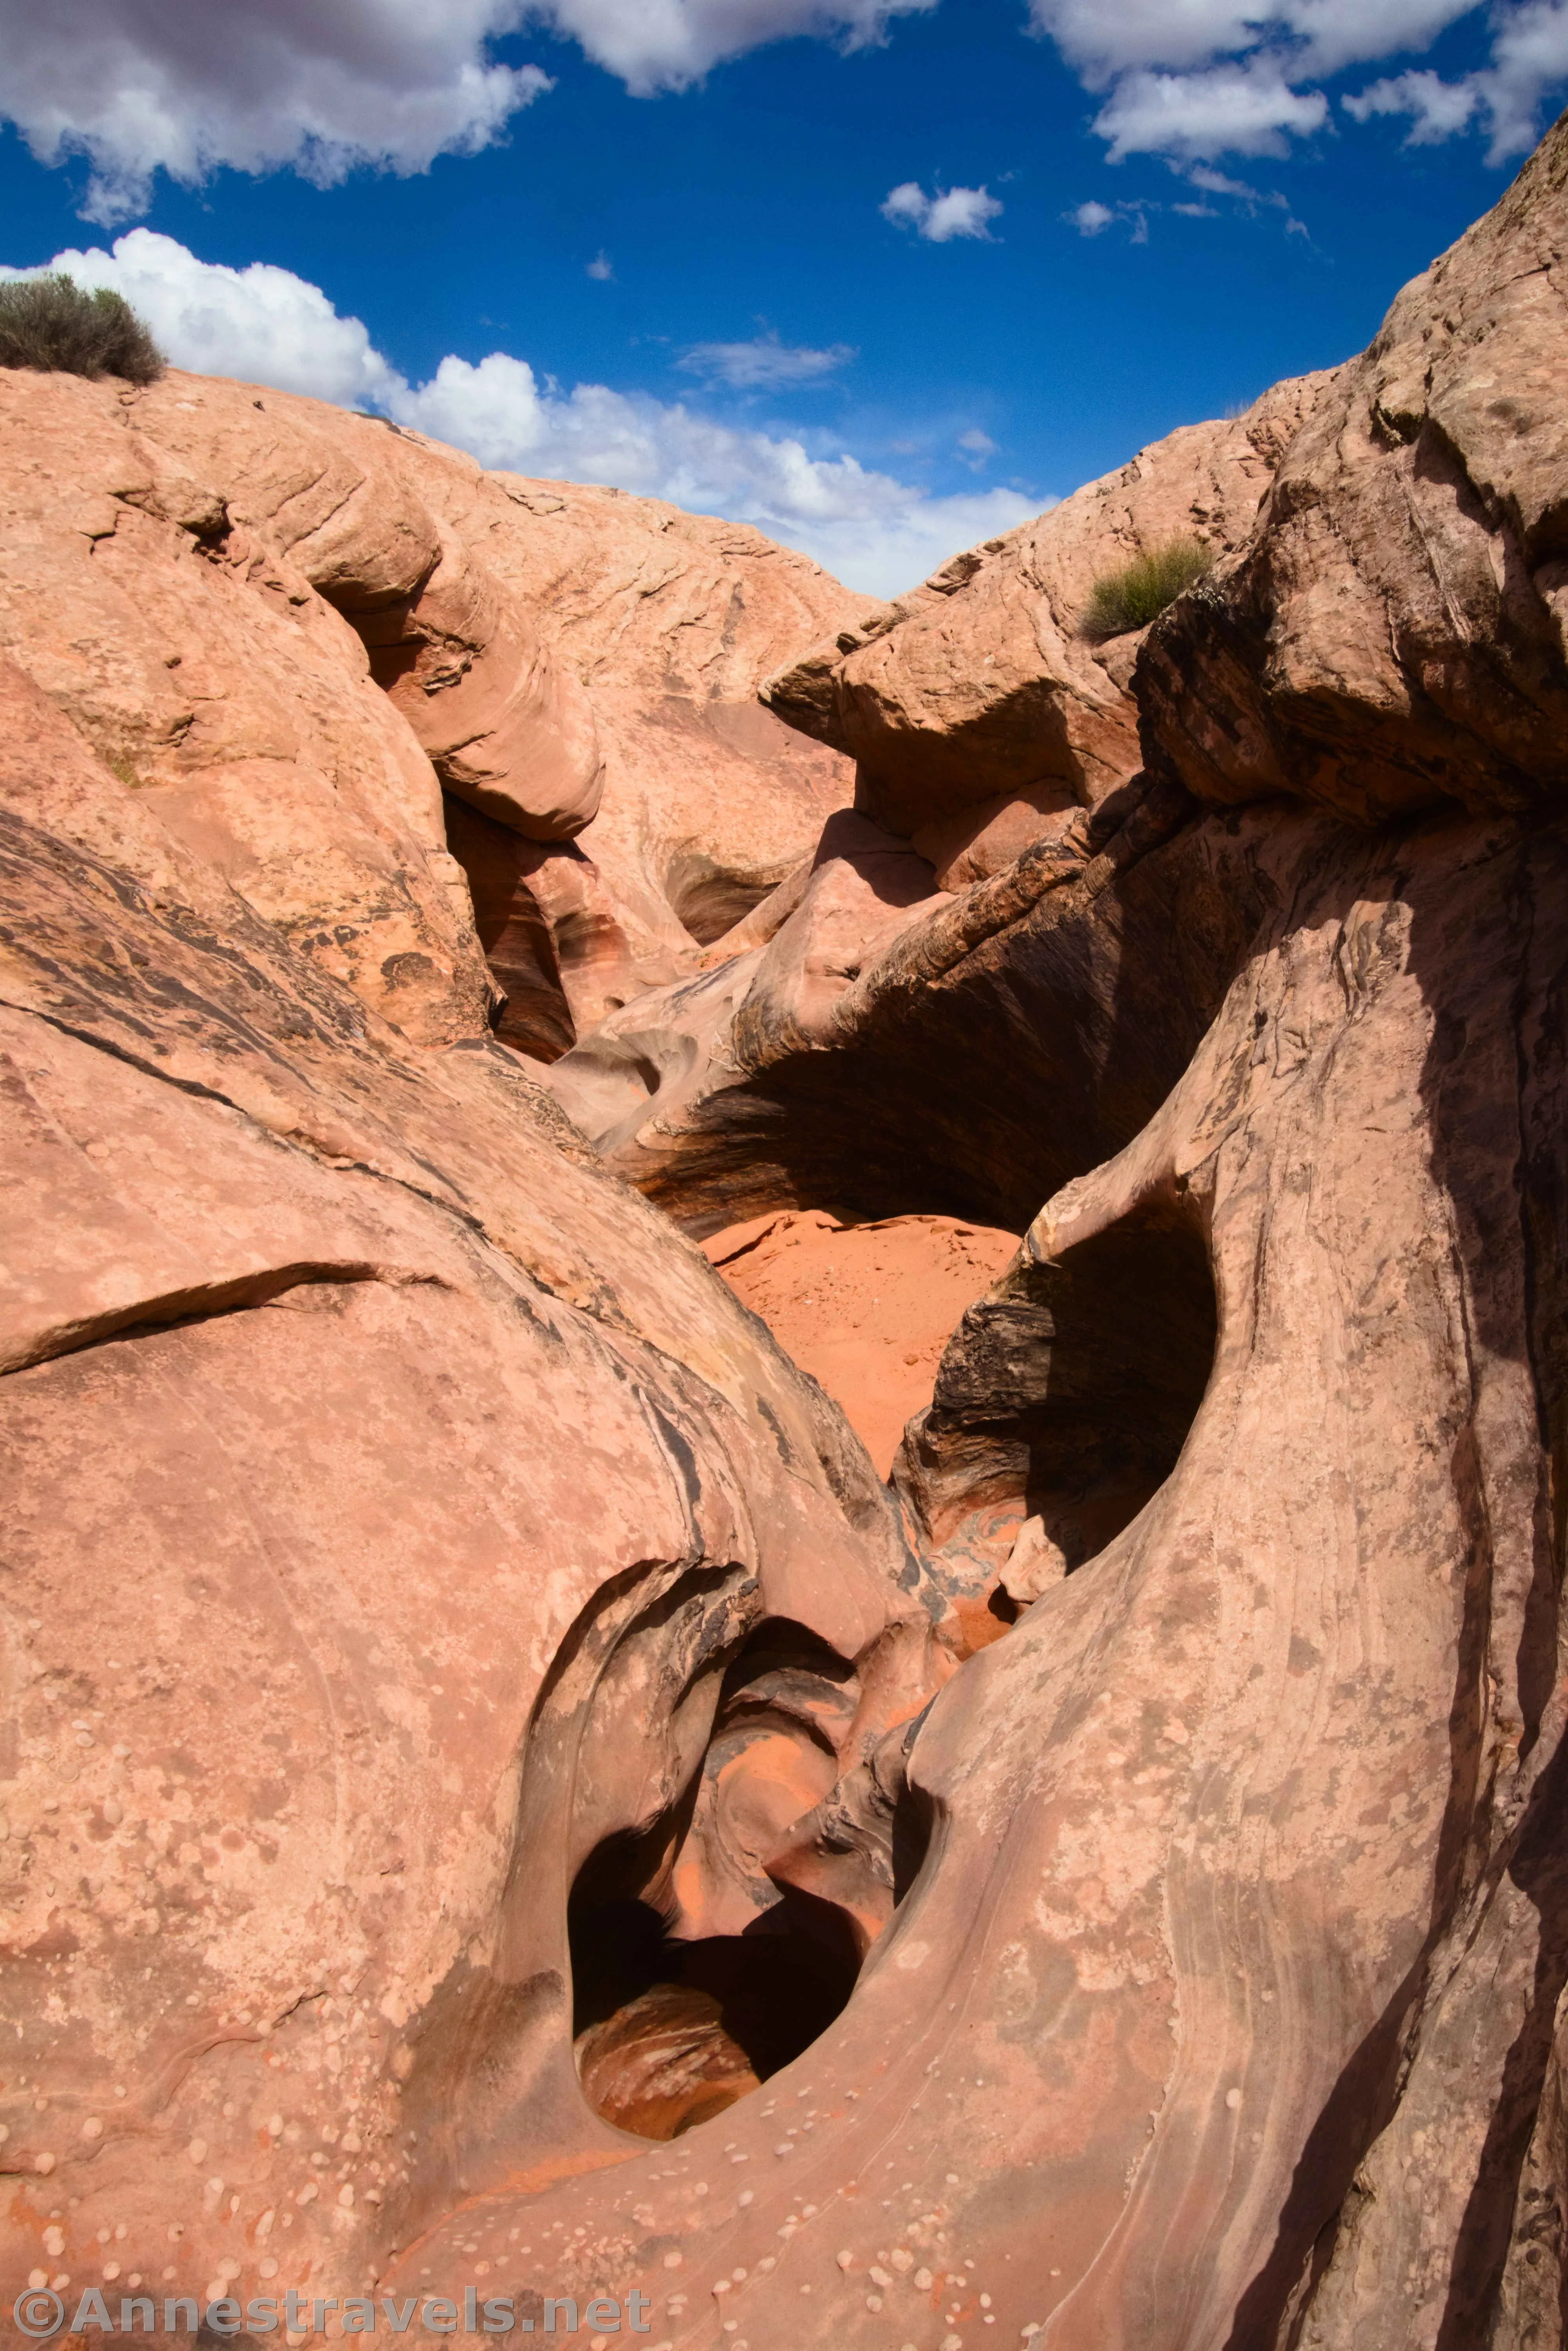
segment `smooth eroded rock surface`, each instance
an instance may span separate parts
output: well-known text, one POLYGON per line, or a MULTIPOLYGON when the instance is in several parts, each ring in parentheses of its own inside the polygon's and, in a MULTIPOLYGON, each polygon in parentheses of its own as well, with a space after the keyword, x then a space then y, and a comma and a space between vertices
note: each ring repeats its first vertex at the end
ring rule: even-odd
POLYGON ((1243 543, 1291 435, 1331 379, 1322 374, 1275 386, 1236 420, 1184 427, 1033 521, 950 562, 916 590, 768 681, 763 695, 771 710, 858 761, 858 807, 891 831, 915 836, 915 846, 955 880, 975 880, 1007 864, 1061 811, 1102 799, 1140 767, 1135 710, 1126 690, 1136 643, 1125 637, 1099 644, 1081 632, 1095 579, 1172 538, 1195 538, 1219 553, 1243 543))

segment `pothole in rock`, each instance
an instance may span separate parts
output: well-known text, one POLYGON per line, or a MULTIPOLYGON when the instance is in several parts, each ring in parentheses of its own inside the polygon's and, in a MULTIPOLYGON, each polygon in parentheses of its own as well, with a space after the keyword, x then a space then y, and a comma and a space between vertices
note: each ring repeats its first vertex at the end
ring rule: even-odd
POLYGON ((942 1353, 967 1311, 1001 1275, 1018 1250, 1017 1234, 947 1216, 912 1214, 863 1221, 816 1208, 766 1215, 713 1235, 702 1244, 706 1255, 741 1301, 764 1321, 785 1351, 835 1399, 865 1445, 880 1477, 888 1478, 906 1422, 930 1405, 942 1353))
POLYGON ((1217 1303, 1205 1238, 1195 1225, 1153 1215, 1130 1217, 1042 1264, 1021 1262, 965 1314, 945 1354, 931 1406, 911 1426, 896 1475, 901 1499, 936 1575, 963 1584, 988 1562, 1002 1573, 1002 1604, 1025 1608, 1100 1555, 1156 1495, 1176 1468, 1208 1385, 1217 1342, 1217 1303))
POLYGON ((858 1975, 859 1949, 850 1922, 833 1903, 768 1877, 766 1864, 794 1827, 832 1792, 840 1776, 838 1745, 855 1711, 860 1692, 852 1668, 799 1625, 767 1624, 728 1668, 701 1769, 678 1802, 646 1828, 605 1838, 579 1870, 568 1912, 574 1996, 573 2031, 580 2080, 587 2100, 608 2122, 649 2139, 667 2140, 723 2111, 801 2053, 841 2012, 858 1975))
POLYGON ((843 2010, 858 1971, 844 1938, 800 1926, 801 1896, 779 1906, 788 1915, 760 1933, 685 1943, 669 1938, 657 1911, 636 1902, 593 1906, 580 1915, 573 1938, 574 1968, 580 1987, 576 2015, 579 2075, 590 2105, 617 2126, 649 2139, 668 2140, 724 2111, 803 2053, 843 2010))

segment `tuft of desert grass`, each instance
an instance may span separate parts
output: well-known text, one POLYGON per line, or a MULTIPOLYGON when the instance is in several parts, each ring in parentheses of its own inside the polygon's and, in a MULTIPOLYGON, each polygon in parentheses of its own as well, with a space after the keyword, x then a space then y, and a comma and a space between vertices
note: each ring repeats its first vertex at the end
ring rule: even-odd
POLYGON ((1096 578, 1080 623, 1081 634, 1096 642, 1110 639, 1145 627, 1212 567, 1213 549, 1195 537, 1177 537, 1152 548, 1124 567, 1096 578))
POLYGON ((119 293, 104 288, 86 290, 64 273, 55 272, 0 284, 0 366, 72 373, 95 380, 110 374, 140 385, 151 383, 162 373, 166 362, 145 323, 119 293))

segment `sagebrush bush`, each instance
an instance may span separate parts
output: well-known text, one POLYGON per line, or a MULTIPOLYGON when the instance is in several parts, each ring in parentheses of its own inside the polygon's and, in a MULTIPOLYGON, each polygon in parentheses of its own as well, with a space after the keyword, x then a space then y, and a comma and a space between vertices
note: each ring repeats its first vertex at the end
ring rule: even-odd
POLYGON ((1080 624, 1082 635, 1096 640, 1106 640, 1145 626, 1211 568, 1213 550, 1195 537, 1175 538, 1148 550, 1124 567, 1096 579, 1080 624))
POLYGON ((0 284, 0 365, 45 371, 67 371, 92 379, 112 374, 140 385, 154 381, 166 364, 146 325, 120 294, 105 288, 88 291, 63 273, 48 273, 37 277, 0 284))

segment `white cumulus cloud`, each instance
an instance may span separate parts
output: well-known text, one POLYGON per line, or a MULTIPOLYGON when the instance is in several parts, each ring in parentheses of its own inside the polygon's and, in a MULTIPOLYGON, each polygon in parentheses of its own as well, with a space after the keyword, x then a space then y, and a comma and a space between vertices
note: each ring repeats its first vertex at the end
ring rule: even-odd
POLYGON ((792 37, 835 37, 843 47, 861 47, 883 39, 893 17, 934 8, 939 0, 538 0, 524 12, 579 43, 589 57, 620 78, 635 96, 686 88, 718 64, 767 44, 792 37))
MULTIPOLYGON (((1223 154, 1284 155, 1291 140, 1321 129, 1327 119, 1327 96, 1312 84, 1353 67, 1422 53, 1449 26, 1481 12, 1482 0, 1029 0, 1031 27, 1052 40, 1089 89, 1108 94, 1095 124, 1115 161, 1135 152, 1160 154, 1180 163, 1223 154)), ((1429 70, 1412 67, 1380 79, 1344 102, 1354 120, 1388 113, 1410 119, 1412 143, 1431 143, 1484 120, 1490 132, 1490 160, 1499 163, 1533 143, 1548 96, 1568 83, 1568 0, 1495 0, 1486 14, 1492 48, 1487 66, 1450 85, 1429 70)))
POLYGON ((1408 118, 1407 145, 1436 144, 1484 120, 1489 132, 1489 161, 1500 164, 1528 149, 1537 136, 1546 94, 1568 82, 1568 6, 1563 0, 1528 0, 1526 5, 1498 13, 1490 64, 1449 84, 1430 70, 1410 70, 1378 81, 1342 100, 1346 112, 1361 122, 1375 115, 1408 118))
POLYGON ((926 241, 944 243, 957 237, 988 239, 988 222, 1002 213, 1002 204, 990 196, 986 187, 940 189, 931 197, 915 183, 908 182, 893 188, 880 208, 883 216, 897 225, 911 227, 926 241))
POLYGON ((1184 70, 1283 42, 1294 45, 1294 57, 1307 75, 1320 75, 1403 50, 1422 49, 1442 30, 1476 8, 1479 0, 1030 0, 1033 27, 1053 39, 1068 61, 1094 87, 1128 69, 1156 68, 1184 70))
MULTIPOLYGON (((611 485, 747 523, 810 554, 851 585, 871 594, 894 595, 961 549, 1010 529, 1047 503, 1002 488, 936 496, 844 455, 814 457, 797 437, 736 429, 674 404, 590 383, 564 392, 541 383, 528 361, 497 351, 475 363, 448 354, 425 383, 411 384, 374 346, 362 321, 338 315, 323 291, 282 268, 256 263, 243 270, 203 262, 172 238, 140 227, 118 238, 111 250, 63 251, 44 266, 121 292, 144 317, 173 364, 359 406, 376 405, 398 422, 468 450, 484 464, 539 476, 611 485)), ((0 266, 0 278, 36 273, 0 266)))
POLYGON ((1536 137, 1543 96, 1568 81, 1568 6, 1561 0, 1531 0, 1531 4, 1511 10, 1502 20, 1495 37, 1490 67, 1476 75, 1473 80, 1489 115, 1491 131, 1491 160, 1498 161, 1527 150, 1536 137))
POLYGON ((538 64, 503 65, 492 54, 497 38, 537 28, 572 39, 640 96, 689 86, 716 63, 791 35, 831 38, 851 48, 882 39, 893 17, 937 5, 939 0, 0 0, 0 120, 13 122, 37 158, 51 166, 84 155, 92 168, 82 216, 109 226, 146 211, 159 171, 193 187, 222 165, 256 173, 288 166, 326 185, 361 166, 419 173, 442 153, 473 153, 503 135, 510 118, 552 85, 538 64))
POLYGON ((1345 97, 1342 102, 1346 112, 1363 123, 1374 115, 1409 117, 1411 123, 1409 144, 1433 143, 1446 139, 1467 127, 1480 101, 1479 92, 1467 81, 1448 85, 1430 70, 1410 70, 1397 77, 1382 78, 1362 92, 1345 97))
POLYGON ((1320 91, 1295 91, 1267 60, 1242 65, 1228 64, 1194 73, 1135 72, 1122 77, 1094 126, 1110 143, 1108 161, 1116 162, 1134 152, 1145 152, 1190 162, 1228 152, 1253 156, 1283 156, 1288 151, 1288 133, 1306 134, 1321 128, 1328 114, 1328 99, 1320 91))
POLYGON ((677 363, 685 371, 739 389, 766 390, 819 381, 834 374, 858 355, 853 348, 841 343, 824 348, 785 345, 773 332, 745 341, 700 343, 688 350, 677 363))
POLYGON ((1063 215, 1084 237, 1092 237, 1101 234, 1111 225, 1117 216, 1113 209, 1096 200, 1088 200, 1063 215))
POLYGON ((538 66, 503 66, 487 57, 486 39, 519 11, 493 0, 354 0, 354 5, 302 8, 296 0, 0 0, 0 48, 6 58, 0 112, 16 125, 36 156, 49 165, 83 153, 93 167, 84 215, 109 225, 145 209, 159 169, 193 186, 221 164, 256 173, 289 164, 319 183, 335 183, 358 164, 420 172, 441 152, 473 152, 499 136, 510 116, 551 86, 538 66))

